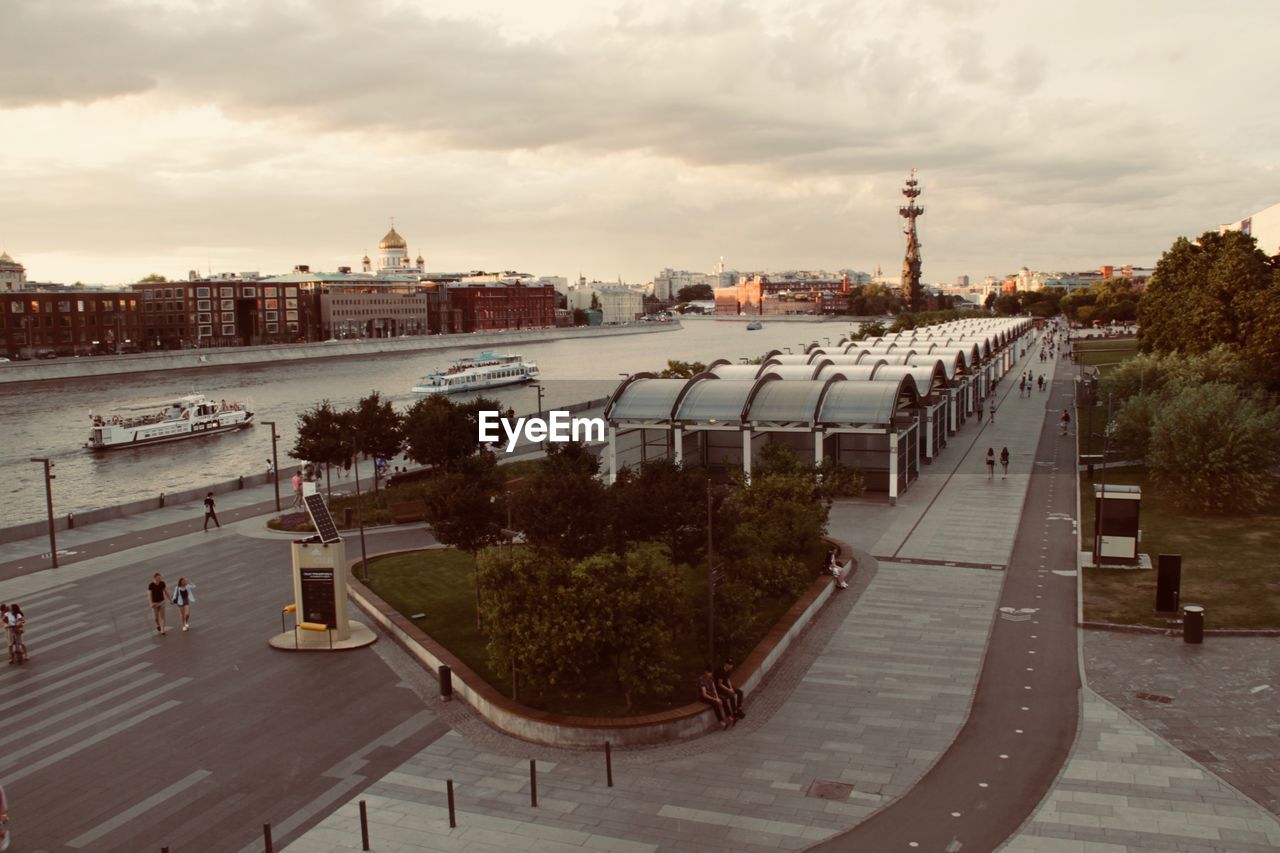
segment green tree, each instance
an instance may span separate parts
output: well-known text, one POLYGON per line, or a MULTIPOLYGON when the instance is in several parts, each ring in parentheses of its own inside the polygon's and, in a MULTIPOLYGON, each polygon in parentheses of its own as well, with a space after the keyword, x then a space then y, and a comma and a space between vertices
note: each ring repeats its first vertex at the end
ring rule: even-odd
POLYGON ((482 397, 461 404, 443 395, 432 395, 416 401, 404 415, 402 428, 406 455, 419 464, 436 466, 449 470, 455 469, 459 461, 473 455, 479 446, 479 412, 501 412, 500 401, 482 397))
POLYGON ((572 559, 585 557, 600 549, 608 540, 607 520, 611 517, 608 501, 609 494, 598 476, 600 460, 579 442, 549 443, 545 461, 524 482, 513 498, 513 519, 516 527, 524 533, 527 542, 537 549, 572 559))
MULTIPOLYGON (((1233 230, 1221 234, 1206 232, 1195 243, 1180 237, 1161 258, 1139 302, 1140 345, 1144 351, 1190 354, 1204 353, 1221 344, 1254 355, 1280 352, 1280 332, 1269 320, 1279 316, 1273 307, 1280 299, 1280 281, 1277 272, 1251 236, 1233 230)), ((1280 364, 1273 359, 1266 366, 1266 376, 1269 382, 1280 382, 1280 364)))
POLYGON ((298 415, 296 442, 289 453, 293 458, 323 464, 327 466, 343 466, 350 457, 350 439, 343 435, 345 421, 341 413, 334 409, 329 400, 325 400, 298 415))
POLYGON ((710 285, 704 283, 680 288, 676 296, 676 302, 688 302, 696 300, 710 300, 714 299, 714 294, 710 285))
POLYGON ((687 362, 676 360, 668 360, 667 365, 659 374, 659 378, 672 378, 689 379, 707 370, 705 363, 695 361, 687 362))
POLYGON ((163 275, 155 273, 151 273, 140 279, 140 283, 165 283, 169 280, 163 275))
MULTIPOLYGON (((426 519, 437 541, 477 556, 482 549, 501 540, 505 506, 495 495, 492 481, 482 474, 448 472, 425 482, 422 494, 426 519)), ((485 623, 482 616, 480 572, 478 566, 474 571, 477 629, 482 630, 485 623)), ((491 454, 486 454, 490 467, 494 467, 491 454)))
MULTIPOLYGON (((389 459, 399 454, 403 441, 402 422, 389 401, 382 400, 378 391, 374 391, 370 395, 359 400, 356 407, 346 414, 347 423, 352 431, 354 452, 389 459)), ((375 476, 375 491, 379 482, 375 476)))
POLYGON ((1014 294, 1005 294, 996 298, 993 305, 995 313, 1002 316, 1012 316, 1018 314, 1021 309, 1021 307, 1018 297, 1014 294))
POLYGON ((623 468, 610 488, 610 504, 613 512, 612 531, 615 550, 621 553, 632 543, 651 541, 665 544, 678 562, 695 561, 705 533, 706 514, 705 503, 706 473, 699 469, 679 466, 669 459, 647 461, 637 468, 623 468))
POLYGON ((886 332, 885 324, 881 321, 877 320, 872 320, 860 324, 860 333, 863 338, 876 338, 883 337, 886 332))
POLYGON ((1185 507, 1206 512, 1257 512, 1267 505, 1276 484, 1274 470, 1280 462, 1280 447, 1275 438, 1280 432, 1280 412, 1251 397, 1241 395, 1237 387, 1216 383, 1185 386, 1161 408, 1151 427, 1148 459, 1154 481, 1185 507))

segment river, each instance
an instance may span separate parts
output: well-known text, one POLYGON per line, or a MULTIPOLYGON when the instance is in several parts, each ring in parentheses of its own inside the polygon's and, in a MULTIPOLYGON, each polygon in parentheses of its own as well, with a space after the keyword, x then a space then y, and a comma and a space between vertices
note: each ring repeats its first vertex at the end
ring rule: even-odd
MULTIPOLYGON (((271 451, 269 428, 257 427, 230 434, 97 454, 83 449, 90 427, 89 413, 128 409, 153 412, 168 398, 194 393, 247 404, 258 421, 276 421, 281 467, 295 463, 286 456, 294 441, 298 414, 326 398, 337 408, 346 408, 376 389, 403 411, 415 400, 409 389, 421 375, 454 359, 477 354, 474 346, 455 349, 363 357, 42 382, 0 391, 0 493, 0 528, 46 517, 42 466, 28 459, 45 455, 54 461, 53 498, 58 515, 126 502, 265 471, 271 451)), ((682 330, 661 333, 520 344, 519 351, 539 364, 545 409, 609 395, 624 374, 663 368, 668 359, 709 362, 718 358, 756 357, 771 349, 799 351, 806 342, 834 342, 854 325, 848 322, 765 322, 763 329, 747 332, 743 323, 700 318, 686 321, 682 330)), ((488 392, 520 413, 537 410, 537 391, 530 386, 517 386, 488 392)))

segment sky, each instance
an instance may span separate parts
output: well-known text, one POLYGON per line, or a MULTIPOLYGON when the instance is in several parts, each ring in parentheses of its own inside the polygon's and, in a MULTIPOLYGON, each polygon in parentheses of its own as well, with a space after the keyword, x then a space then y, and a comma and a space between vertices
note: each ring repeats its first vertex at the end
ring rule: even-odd
POLYGON ((1177 0, 1038 2, 979 0, 758 0, 678 2, 249 0, 1 0, 0 28, 0 243, 39 281, 122 283, 153 273, 185 278, 188 269, 281 273, 301 264, 328 271, 374 253, 391 220, 431 271, 500 270, 644 282, 664 267, 710 272, 722 256, 729 270, 900 269, 904 244, 898 212, 902 182, 913 167, 921 180, 923 278, 930 283, 1032 270, 1080 270, 1110 264, 1152 265, 1178 235, 1195 235, 1280 201, 1280 110, 1275 110, 1280 3, 1210 4, 1177 0))

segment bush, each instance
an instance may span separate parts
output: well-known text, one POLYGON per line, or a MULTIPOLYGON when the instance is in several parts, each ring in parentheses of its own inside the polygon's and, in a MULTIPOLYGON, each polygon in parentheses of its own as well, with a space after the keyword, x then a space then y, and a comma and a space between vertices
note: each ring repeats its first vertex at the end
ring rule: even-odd
POLYGON ((1186 386, 1161 408, 1151 427, 1149 461, 1154 481, 1166 490, 1184 507, 1210 513, 1235 512, 1257 512, 1266 505, 1275 483, 1275 468, 1280 459, 1280 411, 1268 408, 1259 400, 1242 396, 1236 387, 1218 383, 1186 386))

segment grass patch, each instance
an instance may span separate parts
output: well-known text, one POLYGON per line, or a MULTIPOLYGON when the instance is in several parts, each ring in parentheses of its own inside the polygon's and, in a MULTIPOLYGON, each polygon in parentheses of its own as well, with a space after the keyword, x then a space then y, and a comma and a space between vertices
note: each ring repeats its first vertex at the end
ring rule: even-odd
MULTIPOLYGON (((1140 550, 1156 560, 1159 553, 1182 554, 1181 602, 1205 605, 1207 628, 1280 629, 1280 572, 1276 572, 1280 543, 1280 495, 1263 514, 1245 518, 1237 516, 1195 516, 1186 513, 1152 485, 1148 474, 1140 468, 1107 470, 1107 483, 1139 485, 1142 489, 1140 550)), ((1156 572, 1138 570, 1088 569, 1083 576, 1085 620, 1165 627, 1164 617, 1154 616, 1156 572)), ((1089 550, 1094 528, 1093 483, 1081 473, 1082 543, 1089 550)))
MULTIPOLYGON (((409 619, 419 612, 425 615, 412 621, 505 696, 512 697, 511 672, 491 666, 487 650, 487 638, 476 629, 474 562, 470 555, 451 548, 429 550, 385 557, 369 561, 369 585, 381 598, 409 619)), ((684 587, 687 614, 683 631, 677 634, 677 661, 669 692, 665 697, 636 697, 630 709, 606 672, 588 686, 581 698, 535 693, 523 685, 518 700, 529 707, 561 714, 600 717, 618 717, 660 712, 685 705, 694 700, 694 685, 704 663, 706 630, 706 567, 686 569, 684 587)), ((793 604, 794 600, 773 600, 764 605, 761 635, 750 640, 749 651, 793 604)), ((745 653, 733 649, 740 661, 745 653)))
POLYGON ((1104 375, 1112 367, 1138 354, 1137 340, 1133 338, 1122 339, 1103 339, 1095 341, 1077 341, 1073 343, 1074 363, 1096 367, 1104 375))

